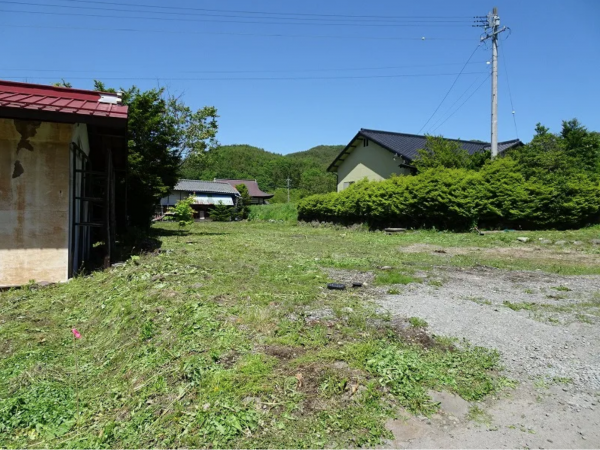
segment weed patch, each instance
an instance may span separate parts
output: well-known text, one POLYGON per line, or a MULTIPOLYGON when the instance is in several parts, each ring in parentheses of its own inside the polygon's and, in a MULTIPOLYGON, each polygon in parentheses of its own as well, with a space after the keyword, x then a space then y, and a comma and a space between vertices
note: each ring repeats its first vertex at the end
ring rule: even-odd
POLYGON ((412 283, 420 282, 421 281, 409 275, 404 274, 397 272, 388 271, 384 271, 377 274, 375 279, 375 283, 381 285, 406 285, 412 283))
POLYGON ((491 425, 492 421, 492 416, 484 410, 477 405, 474 405, 470 407, 467 417, 469 420, 481 425, 485 425, 487 426, 491 425))
POLYGON ((514 303, 509 301, 505 301, 504 300, 503 305, 515 311, 526 310, 530 311, 534 309, 536 304, 534 303, 525 302, 519 303, 514 303))
POLYGON ((410 324, 414 327, 417 328, 426 328, 428 325, 428 323, 424 320, 420 318, 416 317, 412 317, 408 319, 410 324))

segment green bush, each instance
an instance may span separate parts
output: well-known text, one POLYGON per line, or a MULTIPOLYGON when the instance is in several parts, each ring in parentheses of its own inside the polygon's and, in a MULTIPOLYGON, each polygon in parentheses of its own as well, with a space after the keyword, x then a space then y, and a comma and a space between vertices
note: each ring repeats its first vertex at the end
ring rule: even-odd
POLYGON ((226 222, 231 221, 233 213, 233 208, 229 206, 225 205, 221 202, 217 203, 210 211, 210 216, 213 221, 222 222, 226 222))
POLYGON ((401 176, 378 182, 360 181, 342 192, 310 196, 300 201, 298 205, 299 219, 305 221, 320 221, 344 224, 365 223, 374 228, 381 228, 390 226, 421 227, 455 230, 467 230, 475 226, 495 228, 566 228, 579 227, 598 222, 600 209, 600 188, 590 174, 572 172, 543 179, 533 177, 528 179, 521 171, 521 166, 508 156, 488 163, 480 170, 438 168, 426 170, 416 176, 401 176))
POLYGON ((243 184, 235 185, 241 197, 237 200, 237 204, 235 210, 235 214, 237 219, 242 220, 248 219, 249 213, 249 207, 252 201, 252 198, 249 194, 247 186, 243 184))

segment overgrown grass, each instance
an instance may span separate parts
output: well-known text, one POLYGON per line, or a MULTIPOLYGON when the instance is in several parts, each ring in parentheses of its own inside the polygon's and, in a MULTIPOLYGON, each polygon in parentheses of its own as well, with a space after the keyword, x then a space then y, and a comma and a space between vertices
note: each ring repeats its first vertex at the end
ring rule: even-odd
POLYGON ((292 222, 297 222, 298 218, 297 206, 293 203, 284 203, 280 204, 260 205, 250 206, 249 221, 267 221, 271 220, 275 221, 292 222))
MULTIPOLYGON (((177 224, 158 224, 154 233, 162 242, 162 252, 130 259, 124 266, 75 279, 66 284, 40 288, 34 285, 0 294, 0 447, 132 447, 292 447, 299 448, 376 446, 388 435, 383 425, 400 404, 425 415, 435 409, 427 394, 429 389, 446 389, 474 401, 506 385, 497 375, 498 357, 494 352, 468 347, 451 352, 444 347, 424 348, 406 343, 356 290, 330 291, 323 289, 328 280, 324 267, 376 270, 380 266, 407 267, 407 271, 379 272, 388 284, 400 284, 418 270, 428 270, 441 259, 431 254, 406 254, 397 250, 402 245, 426 240, 444 245, 473 245, 482 238, 491 246, 496 237, 423 232, 395 236, 331 227, 246 222, 248 223, 195 223, 185 239, 177 239, 177 224), (84 337, 74 341, 70 331, 77 327, 84 337)), ((471 266, 491 263, 483 257, 467 259, 444 258, 445 264, 471 266)), ((567 267, 572 272, 599 271, 584 262, 567 267)), ((510 259, 496 261, 505 268, 522 268, 521 262, 510 259)), ((544 265, 546 269, 563 274, 564 266, 544 265)))

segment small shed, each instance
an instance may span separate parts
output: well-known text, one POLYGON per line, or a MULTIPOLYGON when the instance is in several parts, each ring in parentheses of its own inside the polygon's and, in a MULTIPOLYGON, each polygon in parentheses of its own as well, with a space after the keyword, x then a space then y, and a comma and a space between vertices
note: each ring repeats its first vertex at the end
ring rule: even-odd
POLYGON ((113 257, 117 231, 126 227, 127 107, 120 104, 120 96, 116 94, 0 80, 0 287, 24 285, 32 280, 39 282, 62 282, 73 276, 87 263, 96 257, 103 266, 109 266, 113 257))
POLYGON ((241 184, 245 185, 248 189, 249 194, 252 198, 252 204, 264 204, 275 195, 273 194, 265 193, 259 188, 257 180, 216 179, 215 178, 215 182, 223 182, 228 184, 235 188, 237 186, 241 184))
POLYGON ((210 218, 210 210, 216 205, 220 203, 227 206, 235 206, 237 199, 240 195, 238 191, 228 183, 197 180, 181 179, 168 196, 161 199, 160 206, 160 214, 164 214, 169 208, 174 206, 177 202, 190 196, 194 198, 194 204, 191 205, 195 212, 194 217, 200 220, 210 218))

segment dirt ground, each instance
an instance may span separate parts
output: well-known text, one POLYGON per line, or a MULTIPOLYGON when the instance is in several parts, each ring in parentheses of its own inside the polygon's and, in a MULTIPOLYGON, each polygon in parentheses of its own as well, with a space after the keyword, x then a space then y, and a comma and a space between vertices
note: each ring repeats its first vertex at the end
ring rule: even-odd
POLYGON ((431 392, 432 397, 441 403, 440 412, 432 417, 415 417, 400 410, 398 420, 390 420, 387 425, 395 437, 385 448, 600 448, 600 276, 561 276, 541 272, 507 271, 485 267, 467 269, 442 267, 418 274, 424 282, 392 287, 400 294, 389 295, 390 286, 377 287, 372 284, 374 274, 336 270, 329 273, 334 279, 346 282, 357 281, 366 282, 365 296, 377 298, 377 303, 395 319, 417 317, 426 320, 428 334, 457 338, 456 346, 464 339, 475 345, 497 349, 501 355, 504 375, 517 382, 515 388, 507 388, 499 398, 489 398, 483 403, 469 403, 452 394, 431 392))
POLYGON ((423 253, 430 252, 439 256, 443 255, 452 256, 484 256, 493 258, 495 257, 503 259, 508 258, 516 258, 526 260, 537 260, 541 259, 552 260, 567 262, 571 261, 580 263, 585 262, 591 264, 600 264, 600 255, 587 253, 586 254, 584 245, 565 248, 561 248, 561 246, 540 244, 536 245, 517 247, 492 247, 488 248, 474 247, 442 247, 430 244, 411 244, 413 245, 403 246, 398 249, 401 253, 423 253))
POLYGON ((483 267, 474 269, 440 268, 424 275, 424 282, 400 287, 399 295, 386 295, 387 290, 380 290, 378 303, 394 317, 418 317, 428 322, 428 333, 457 338, 467 340, 473 344, 496 349, 500 352, 504 366, 504 375, 519 382, 516 388, 506 390, 501 398, 491 398, 480 404, 470 404, 455 396, 436 393, 441 404, 440 413, 431 418, 405 417, 387 423, 395 438, 388 446, 396 448, 600 448, 600 276, 560 276, 537 272, 507 271, 483 267))

